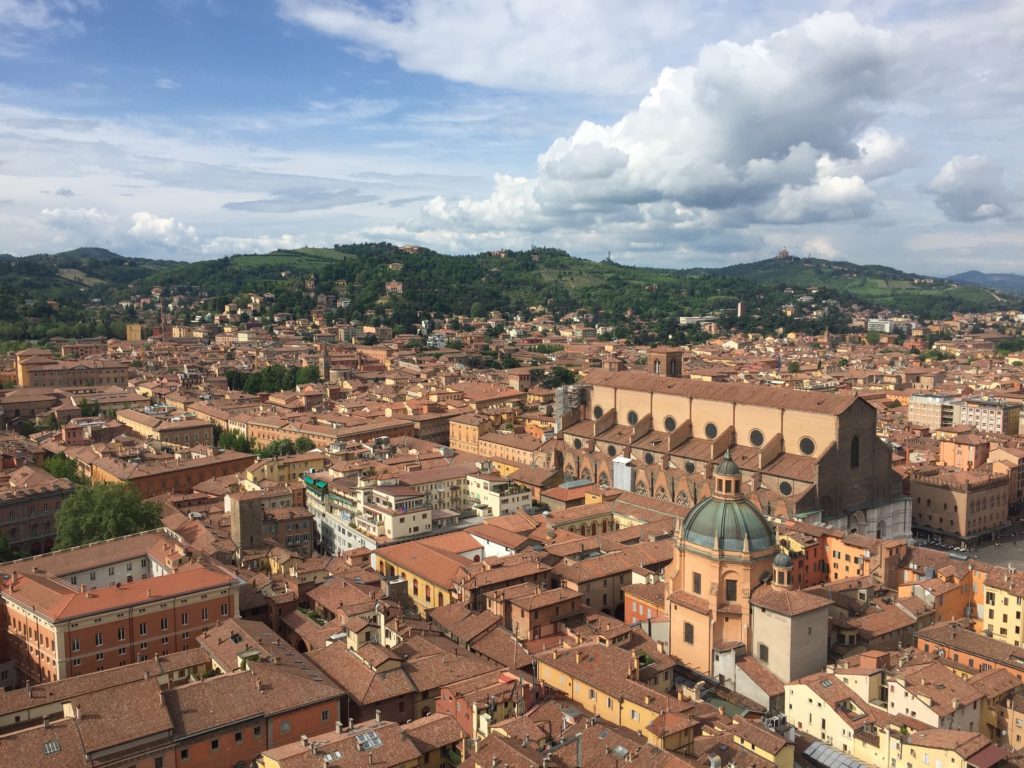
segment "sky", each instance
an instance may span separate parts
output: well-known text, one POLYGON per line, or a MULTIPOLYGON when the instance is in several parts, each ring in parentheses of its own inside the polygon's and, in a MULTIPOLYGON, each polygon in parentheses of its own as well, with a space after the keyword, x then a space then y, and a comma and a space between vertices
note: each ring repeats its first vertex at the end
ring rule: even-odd
POLYGON ((884 264, 924 274, 947 275, 968 269, 1024 272, 1024 9, 1021 0, 899 0, 731 2, 707 0, 0 0, 0 252, 24 255, 95 245, 129 256, 195 260, 241 252, 383 240, 455 253, 549 245, 579 256, 645 266, 718 266, 770 257, 785 246, 794 255, 884 264))

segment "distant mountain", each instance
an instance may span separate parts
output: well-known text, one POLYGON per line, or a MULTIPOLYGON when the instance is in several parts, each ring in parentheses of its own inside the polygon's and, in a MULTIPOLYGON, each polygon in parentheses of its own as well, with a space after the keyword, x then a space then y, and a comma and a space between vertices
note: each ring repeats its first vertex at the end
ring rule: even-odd
POLYGON ((723 268, 721 272, 761 284, 808 290, 816 289, 837 294, 840 298, 868 306, 929 316, 946 315, 954 311, 982 311, 1005 306, 1001 300, 982 287, 972 284, 962 284, 958 281, 908 273, 883 265, 863 265, 842 261, 785 256, 755 262, 739 264, 723 268))
POLYGON ((1002 292, 1024 295, 1024 275, 1009 273, 986 273, 975 270, 971 270, 951 276, 947 279, 953 282, 976 285, 1002 292))

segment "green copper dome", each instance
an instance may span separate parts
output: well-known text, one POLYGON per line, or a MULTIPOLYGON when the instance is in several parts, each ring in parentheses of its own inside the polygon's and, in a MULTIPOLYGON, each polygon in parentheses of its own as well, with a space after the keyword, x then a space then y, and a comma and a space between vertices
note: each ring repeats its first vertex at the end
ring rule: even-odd
POLYGON ((752 504, 744 498, 734 499, 724 499, 713 496, 698 503, 686 517, 682 536, 686 542, 713 549, 737 552, 763 550, 775 546, 775 535, 769 524, 752 504))
POLYGON ((742 476, 738 465, 731 459, 731 450, 726 450, 722 462, 716 467, 715 474, 723 476, 732 476, 737 477, 742 476))

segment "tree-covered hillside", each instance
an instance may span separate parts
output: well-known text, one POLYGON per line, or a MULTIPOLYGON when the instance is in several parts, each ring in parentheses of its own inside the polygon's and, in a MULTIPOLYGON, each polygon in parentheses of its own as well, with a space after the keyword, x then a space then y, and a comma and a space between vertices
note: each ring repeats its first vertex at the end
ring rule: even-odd
POLYGON ((1020 299, 1009 300, 985 288, 903 273, 892 268, 810 259, 775 259, 717 269, 674 270, 636 267, 579 259, 559 250, 542 248, 451 257, 425 249, 404 249, 384 242, 245 254, 192 263, 125 258, 104 249, 85 248, 58 254, 17 258, 0 255, 0 340, 114 334, 135 317, 135 310, 118 303, 150 292, 155 285, 198 303, 203 310, 216 313, 233 300, 245 305, 252 294, 273 295, 263 301, 261 316, 274 312, 309 313, 323 293, 343 299, 342 306, 328 308, 329 319, 383 322, 404 330, 428 314, 481 316, 494 310, 504 313, 528 312, 533 308, 560 316, 578 309, 593 315, 595 321, 644 341, 688 332, 678 327, 678 316, 720 314, 725 328, 842 331, 845 321, 836 306, 853 304, 916 314, 925 319, 947 316, 954 311, 978 311, 1019 306, 1020 299), (819 312, 788 317, 782 308, 810 290, 819 312), (386 295, 385 286, 391 279, 403 283, 402 295, 386 295), (734 310, 739 301, 745 304, 744 316, 737 320, 734 310))

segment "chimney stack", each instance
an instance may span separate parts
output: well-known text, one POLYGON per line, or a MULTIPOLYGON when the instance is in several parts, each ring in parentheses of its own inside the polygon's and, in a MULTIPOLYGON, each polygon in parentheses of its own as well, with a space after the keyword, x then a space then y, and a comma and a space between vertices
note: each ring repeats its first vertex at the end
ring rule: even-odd
POLYGON ((382 722, 381 721, 381 710, 376 708, 375 713, 375 721, 378 723, 382 722))

